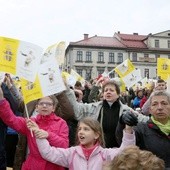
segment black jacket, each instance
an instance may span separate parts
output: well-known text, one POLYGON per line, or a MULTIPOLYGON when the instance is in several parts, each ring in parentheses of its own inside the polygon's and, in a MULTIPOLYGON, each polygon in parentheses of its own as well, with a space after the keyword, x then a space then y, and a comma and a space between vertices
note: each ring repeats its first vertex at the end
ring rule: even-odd
MULTIPOLYGON (((6 166, 6 161, 5 146, 5 142, 7 127, 0 118, 0 169, 4 169, 6 166)), ((6 85, 7 84, 2 83, 1 87, 5 98, 9 101, 11 109, 14 111, 12 112, 16 112, 18 108, 18 104, 17 101, 10 91, 6 85)))
MULTIPOLYGON (((151 119, 147 121, 149 122, 143 123, 137 123, 139 124, 135 127, 134 127, 136 138, 136 145, 141 149, 150 151, 157 156, 165 161, 165 164, 166 168, 170 168, 170 133, 168 136, 163 133, 159 128, 159 127, 154 124, 151 119)), ((120 143, 123 135, 122 133, 124 126, 120 124, 119 125, 116 132, 116 136, 119 143, 120 143)))

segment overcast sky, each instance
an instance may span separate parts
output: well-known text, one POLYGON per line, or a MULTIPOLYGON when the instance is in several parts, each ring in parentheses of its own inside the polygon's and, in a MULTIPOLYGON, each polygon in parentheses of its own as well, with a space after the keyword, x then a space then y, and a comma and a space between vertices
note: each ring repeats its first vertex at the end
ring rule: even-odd
POLYGON ((131 34, 135 32, 144 35, 151 33, 156 33, 168 30, 170 30, 170 0, 0 0, 0 36, 15 38, 36 44, 44 48, 44 49, 51 45, 60 41, 66 41, 66 43, 77 41, 83 39, 83 34, 86 33, 90 36, 98 35, 99 36, 113 36, 115 32, 119 31, 122 33, 127 33, 131 34))

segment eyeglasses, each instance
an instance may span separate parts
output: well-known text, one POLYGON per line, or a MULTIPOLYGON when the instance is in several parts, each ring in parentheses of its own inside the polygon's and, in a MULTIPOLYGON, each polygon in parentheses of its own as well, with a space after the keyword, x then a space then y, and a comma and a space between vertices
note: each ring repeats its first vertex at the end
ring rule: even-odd
POLYGON ((48 107, 53 106, 53 103, 49 102, 39 102, 38 105, 41 106, 47 106, 48 107))

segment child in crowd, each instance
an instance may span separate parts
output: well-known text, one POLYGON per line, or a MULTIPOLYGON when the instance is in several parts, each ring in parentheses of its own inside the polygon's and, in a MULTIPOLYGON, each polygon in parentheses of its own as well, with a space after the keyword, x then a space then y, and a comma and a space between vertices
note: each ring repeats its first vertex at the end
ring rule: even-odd
POLYGON ((109 163, 104 165, 104 166, 103 170, 163 170, 165 169, 165 165, 163 160, 159 158, 151 152, 149 151, 144 150, 140 150, 137 146, 130 146, 126 148, 119 154, 109 163))
MULTIPOLYGON (((67 148, 69 144, 68 135, 68 127, 65 121, 61 118, 55 115, 54 111, 56 106, 56 98, 53 96, 48 96, 43 98, 42 98, 37 101, 36 110, 39 114, 35 117, 30 119, 34 122, 42 129, 43 137, 46 138, 51 146, 67 148)), ((38 150, 35 138, 31 135, 31 131, 27 128, 25 118, 15 116, 12 111, 7 100, 4 98, 3 93, 1 87, 0 90, 0 117, 4 122, 6 124, 18 132, 26 136, 27 137, 28 145, 30 152, 26 160, 23 164, 22 166, 22 170, 33 170, 37 169, 46 170, 64 170, 64 168, 57 165, 49 162, 42 158, 38 150)))
POLYGON ((44 135, 44 131, 41 130, 36 123, 29 119, 27 121, 27 127, 34 132, 39 151, 43 158, 50 162, 69 168, 71 170, 88 170, 86 169, 95 170, 101 170, 103 165, 103 162, 106 161, 111 160, 127 146, 131 145, 135 145, 135 136, 132 127, 126 125, 125 129, 124 130, 124 135, 122 143, 120 147, 121 148, 112 148, 108 149, 104 148, 104 141, 103 132, 99 122, 89 117, 80 120, 78 124, 77 133, 78 146, 68 148, 66 149, 54 147, 52 147, 48 141, 49 140, 43 139, 47 136, 44 135))

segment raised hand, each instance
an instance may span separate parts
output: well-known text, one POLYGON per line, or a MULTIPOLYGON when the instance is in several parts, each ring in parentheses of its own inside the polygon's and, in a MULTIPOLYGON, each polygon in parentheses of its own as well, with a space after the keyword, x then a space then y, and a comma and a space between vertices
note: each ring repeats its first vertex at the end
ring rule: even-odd
POLYGON ((129 126, 136 126, 138 122, 138 120, 137 116, 133 113, 131 111, 127 110, 126 112, 125 110, 120 118, 120 123, 123 123, 129 126))
POLYGON ((0 85, 0 100, 4 99, 4 97, 3 92, 1 86, 1 82, 0 85))
POLYGON ((5 74, 4 83, 6 83, 6 84, 10 90, 11 86, 12 88, 13 82, 13 81, 10 75, 10 74, 5 73, 7 74, 5 74))

